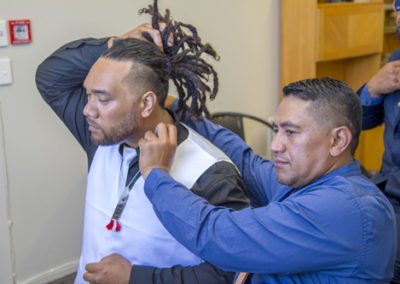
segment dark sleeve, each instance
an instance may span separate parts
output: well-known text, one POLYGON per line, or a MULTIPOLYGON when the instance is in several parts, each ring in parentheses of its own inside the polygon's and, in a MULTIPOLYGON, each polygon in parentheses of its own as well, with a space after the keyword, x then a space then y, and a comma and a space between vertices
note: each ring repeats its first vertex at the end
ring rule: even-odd
POLYGON ((41 63, 38 67, 36 74, 36 83, 41 96, 63 122, 85 150, 88 153, 93 146, 90 142, 90 136, 86 122, 83 113, 83 109, 87 101, 86 93, 83 87, 83 83, 91 67, 94 63, 107 48, 107 38, 101 39, 85 39, 74 41, 63 46, 57 50, 41 63))
POLYGON ((189 267, 178 266, 180 265, 169 268, 162 269, 148 266, 133 266, 131 272, 129 284, 195 284, 212 284, 233 283, 234 275, 236 274, 229 272, 225 272, 206 262, 205 262, 197 266, 189 267))
POLYGON ((238 169, 242 177, 250 198, 253 207, 265 206, 273 197, 276 193, 276 189, 270 185, 276 182, 276 176, 271 162, 256 154, 252 150, 240 137, 231 131, 205 118, 201 120, 190 119, 185 122, 187 125, 203 136, 220 149, 231 159, 238 169))
MULTIPOLYGON (((196 182, 192 188, 192 192, 205 199, 211 204, 221 206, 232 208, 237 210, 245 208, 249 206, 249 200, 246 194, 246 190, 242 180, 235 167, 229 162, 222 161, 215 164, 205 171, 196 182)), ((181 266, 177 266, 162 269, 148 266, 133 266, 130 279, 130 284, 195 284, 232 283, 234 278, 234 273, 221 270, 206 262, 199 265, 187 267, 181 266)))
POLYGON ((363 111, 362 125, 362 129, 365 130, 371 129, 376 127, 382 124, 384 120, 384 111, 383 104, 378 104, 380 105, 368 106, 364 106, 362 107, 363 111))
POLYGON ((365 104, 364 100, 362 99, 364 98, 368 96, 369 96, 366 86, 366 84, 364 84, 357 92, 357 93, 360 97, 362 106, 362 129, 365 130, 371 129, 376 127, 382 124, 384 120, 384 112, 383 99, 381 103, 375 104, 365 104), (366 92, 366 94, 363 94, 363 92, 366 92), (365 97, 362 96, 362 94, 365 95, 365 97))
POLYGON ((222 161, 215 164, 205 171, 192 188, 192 192, 208 201, 212 205, 227 207, 237 210, 249 207, 249 201, 244 184, 236 168, 229 162, 222 161))

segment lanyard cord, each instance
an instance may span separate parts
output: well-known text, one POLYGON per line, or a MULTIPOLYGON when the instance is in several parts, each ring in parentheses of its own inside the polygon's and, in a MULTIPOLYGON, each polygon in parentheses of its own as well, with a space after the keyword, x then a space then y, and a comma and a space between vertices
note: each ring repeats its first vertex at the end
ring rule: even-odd
MULTIPOLYGON (((133 177, 129 182, 126 182, 125 186, 122 192, 117 205, 115 209, 112 217, 110 221, 107 225, 106 228, 113 231, 118 232, 121 230, 121 226, 119 220, 121 216, 129 197, 130 190, 133 188, 134 184, 141 175, 140 174, 139 166, 138 161, 140 155, 139 152, 139 148, 136 148, 137 155, 134 159, 130 164, 131 164, 128 171, 127 178, 128 180, 130 170, 136 167, 136 172, 133 177)), ((178 145, 187 138, 189 131, 181 123, 177 123, 176 125, 178 129, 178 145)), ((171 116, 173 116, 175 121, 177 120, 174 115, 174 114, 170 112, 171 116)))
POLYGON ((126 182, 126 184, 119 198, 119 200, 117 204, 111 219, 109 223, 106 226, 107 229, 111 231, 119 232, 122 228, 120 222, 119 224, 119 220, 122 214, 127 202, 129 198, 129 194, 135 183, 140 177, 141 175, 138 165, 138 155, 131 163, 131 165, 128 170, 127 179, 128 180, 129 173, 131 169, 136 168, 137 168, 136 172, 132 178, 129 182, 126 182))

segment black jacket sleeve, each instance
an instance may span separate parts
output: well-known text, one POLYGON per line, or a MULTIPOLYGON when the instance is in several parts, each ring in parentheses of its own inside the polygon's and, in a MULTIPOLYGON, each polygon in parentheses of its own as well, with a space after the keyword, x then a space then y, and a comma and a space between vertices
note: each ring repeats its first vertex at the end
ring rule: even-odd
POLYGON ((36 83, 41 96, 63 122, 85 150, 90 158, 90 153, 95 147, 90 141, 90 135, 86 121, 83 115, 83 109, 87 101, 86 93, 83 87, 83 83, 91 67, 94 63, 107 48, 107 44, 108 38, 98 39, 89 39, 89 38, 71 42, 58 49, 40 64, 36 73, 36 83))
MULTIPOLYGON (((194 193, 202 197, 212 204, 232 208, 238 210, 249 206, 249 201, 244 184, 237 170, 231 163, 225 162, 218 162, 209 168, 196 182, 192 189, 194 193)), ((206 284, 232 283, 234 278, 234 273, 222 271, 209 263, 205 262, 197 266, 188 267, 178 266, 163 269, 147 266, 134 265, 131 271, 130 284, 199 284, 208 283, 206 284)))
POLYGON ((247 192, 243 181, 235 166, 231 163, 222 161, 215 164, 208 169, 201 175, 192 188, 193 193, 207 200, 211 205, 221 206, 231 208, 238 210, 248 207, 250 201, 247 196, 247 192))
POLYGON ((133 266, 131 272, 129 284, 174 284, 172 283, 181 284, 201 284, 205 283, 210 284, 233 283, 235 273, 225 272, 206 262, 205 262, 197 266, 190 267, 176 266, 169 268, 162 269, 148 266, 133 266))

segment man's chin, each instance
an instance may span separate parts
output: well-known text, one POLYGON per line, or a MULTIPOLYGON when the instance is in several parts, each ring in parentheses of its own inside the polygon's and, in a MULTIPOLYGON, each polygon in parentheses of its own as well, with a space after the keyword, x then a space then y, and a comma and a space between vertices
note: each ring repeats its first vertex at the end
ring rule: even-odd
POLYGON ((279 182, 280 183, 284 185, 288 185, 289 183, 288 178, 287 178, 281 174, 280 175, 277 171, 276 175, 277 179, 279 182))
POLYGON ((111 141, 107 141, 107 140, 103 138, 96 137, 95 138, 92 134, 91 139, 92 144, 99 146, 107 146, 115 144, 116 143, 111 143, 111 141))
POLYGON ((287 172, 285 172, 282 170, 278 171, 276 171, 276 177, 278 181, 280 184, 292 187, 294 186, 295 178, 293 175, 287 172))

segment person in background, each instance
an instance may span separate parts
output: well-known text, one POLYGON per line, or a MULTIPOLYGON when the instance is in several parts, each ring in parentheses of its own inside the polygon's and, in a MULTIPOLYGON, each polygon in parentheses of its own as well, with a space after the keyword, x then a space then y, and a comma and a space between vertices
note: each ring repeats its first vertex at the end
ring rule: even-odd
MULTIPOLYGON (((397 49, 391 54, 387 63, 365 84, 358 91, 363 109, 363 130, 371 129, 383 124, 385 125, 384 134, 384 153, 382 159, 382 166, 379 172, 372 177, 373 182, 382 190, 389 199, 393 206, 396 213, 397 231, 397 236, 400 237, 400 49, 397 49)), ((397 253, 394 276, 391 283, 400 283, 400 247, 397 245, 397 253)), ((400 35, 400 0, 395 0, 394 6, 396 17, 396 31, 399 38, 400 35)))
POLYGON ((345 83, 329 78, 304 80, 290 84, 283 89, 284 97, 278 108, 274 124, 275 136, 271 145, 273 160, 269 161, 253 153, 246 143, 231 132, 206 120, 202 121, 190 120, 189 124, 227 154, 239 169, 249 192, 252 207, 237 211, 212 205, 205 200, 193 194, 170 174, 169 165, 174 156, 176 142, 175 127, 170 124, 159 124, 154 132, 148 131, 140 141, 140 169, 145 181, 145 192, 151 202, 158 217, 171 234, 191 251, 203 259, 225 270, 240 272, 235 283, 385 283, 392 278, 396 244, 395 214, 389 201, 373 183, 361 174, 360 163, 353 158, 361 129, 362 110, 358 96, 345 83), (179 203, 179 208, 173 205, 179 203))
MULTIPOLYGON (((156 1, 142 12, 152 14, 153 26, 142 25, 120 37, 111 37, 99 39, 83 39, 66 44, 51 55, 38 67, 36 78, 37 86, 42 97, 62 120, 86 152, 89 166, 85 207, 82 251, 75 283, 103 283, 110 270, 117 269, 121 279, 112 278, 110 283, 231 283, 234 275, 205 262, 176 241, 160 223, 143 191, 144 180, 139 171, 139 155, 138 142, 146 131, 154 130, 156 125, 162 122, 176 125, 178 139, 175 159, 170 165, 172 175, 194 193, 206 199, 214 205, 240 209, 248 206, 248 200, 242 180, 237 169, 225 154, 179 120, 187 115, 200 117, 207 113, 206 98, 215 96, 218 88, 217 75, 212 66, 201 57, 205 54, 217 59, 217 54, 210 45, 202 43, 194 27, 171 20, 168 10, 164 16, 159 13, 156 1), (191 101, 189 108, 180 108, 180 118, 165 108, 169 79, 176 85, 181 102, 191 101), (114 265, 114 259, 118 259, 122 265, 114 265), (207 82, 208 77, 212 78, 212 84, 207 82), (164 28, 162 32, 159 28, 161 23, 164 28)), ((172 202, 176 208, 181 205, 177 202, 172 202)))

